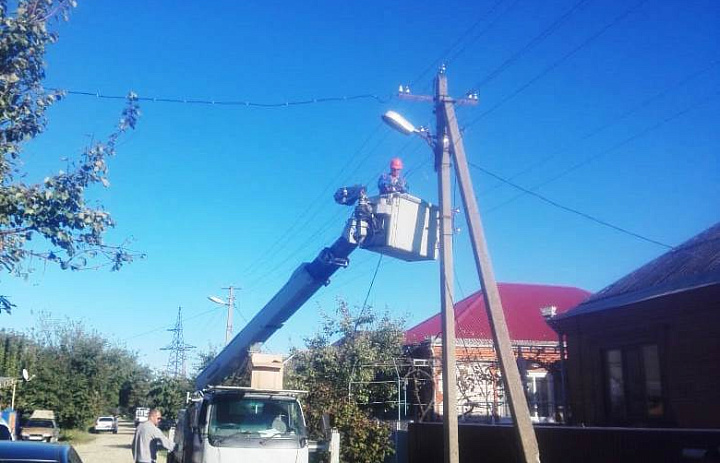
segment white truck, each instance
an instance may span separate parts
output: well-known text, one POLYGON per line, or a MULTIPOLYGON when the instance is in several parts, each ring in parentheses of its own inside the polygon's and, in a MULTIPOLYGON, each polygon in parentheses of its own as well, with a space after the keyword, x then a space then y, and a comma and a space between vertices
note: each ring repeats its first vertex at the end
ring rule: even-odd
POLYGON ((177 446, 171 459, 187 462, 208 462, 249 461, 259 463, 308 462, 308 437, 297 391, 267 390, 252 388, 217 387, 206 388, 194 398, 194 402, 186 411, 175 432, 177 446))
POLYGON ((140 423, 147 421, 149 416, 150 408, 146 407, 138 407, 135 409, 135 413, 134 424, 136 428, 140 423))
MULTIPOLYGON (((342 234, 330 247, 324 248, 312 262, 301 264, 282 288, 211 362, 196 379, 196 392, 191 396, 187 409, 180 413, 175 434, 176 450, 169 455, 170 463, 225 463, 230 461, 264 463, 308 463, 310 450, 318 448, 317 443, 309 442, 299 398, 303 392, 282 390, 282 357, 252 355, 249 350, 264 342, 274 333, 319 289, 329 283, 329 278, 339 269, 349 265, 348 255, 358 247, 410 261, 433 260, 437 253, 438 231, 437 208, 415 197, 405 194, 383 195, 371 198, 366 196, 364 186, 340 188, 335 195, 336 202, 346 205, 357 205, 342 234), (218 386, 225 378, 249 366, 252 373, 251 388, 235 388, 218 386)), ((331 442, 328 447, 337 449, 339 442, 331 442)))

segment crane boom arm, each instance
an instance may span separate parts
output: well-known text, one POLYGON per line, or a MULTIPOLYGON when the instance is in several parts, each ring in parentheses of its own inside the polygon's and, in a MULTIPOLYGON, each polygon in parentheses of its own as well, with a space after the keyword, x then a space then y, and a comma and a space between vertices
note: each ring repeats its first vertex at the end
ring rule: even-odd
POLYGON ((212 361, 200 374, 196 380, 197 391, 212 385, 218 385, 227 377, 243 369, 249 358, 249 350, 253 345, 264 342, 271 336, 309 299, 323 286, 329 284, 329 278, 340 268, 349 265, 348 256, 358 247, 410 261, 435 259, 438 232, 437 208, 424 201, 407 194, 394 194, 368 198, 362 185, 340 188, 334 195, 336 203, 351 206, 357 204, 340 237, 329 247, 324 248, 312 262, 301 264, 277 293, 212 361))
POLYGON ((210 385, 217 385, 228 376, 244 367, 249 357, 249 348, 258 343, 263 343, 273 334, 309 299, 323 286, 328 284, 330 278, 339 268, 348 266, 348 256, 359 244, 351 242, 343 236, 337 239, 332 246, 324 248, 312 262, 301 264, 293 273, 287 282, 274 296, 212 361, 201 373, 196 380, 196 388, 200 390, 210 385))

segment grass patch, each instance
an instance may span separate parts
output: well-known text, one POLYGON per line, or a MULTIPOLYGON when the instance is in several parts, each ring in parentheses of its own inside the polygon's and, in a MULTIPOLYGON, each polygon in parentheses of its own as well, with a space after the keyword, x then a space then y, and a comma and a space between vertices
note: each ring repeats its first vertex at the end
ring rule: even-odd
POLYGON ((83 430, 73 429, 67 430, 61 430, 61 432, 59 440, 65 442, 73 444, 83 444, 94 440, 96 436, 88 432, 83 430))

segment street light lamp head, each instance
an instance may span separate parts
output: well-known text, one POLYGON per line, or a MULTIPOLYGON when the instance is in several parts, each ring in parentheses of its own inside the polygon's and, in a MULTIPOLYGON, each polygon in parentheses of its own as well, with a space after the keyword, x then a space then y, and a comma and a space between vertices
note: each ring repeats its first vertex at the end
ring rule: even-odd
POLYGON ((400 132, 406 135, 412 134, 418 131, 413 125, 402 116, 396 112, 390 110, 383 114, 382 117, 383 121, 391 127, 400 132))
POLYGON ((213 302, 220 305, 227 305, 227 302, 220 298, 215 296, 208 296, 208 299, 213 302))

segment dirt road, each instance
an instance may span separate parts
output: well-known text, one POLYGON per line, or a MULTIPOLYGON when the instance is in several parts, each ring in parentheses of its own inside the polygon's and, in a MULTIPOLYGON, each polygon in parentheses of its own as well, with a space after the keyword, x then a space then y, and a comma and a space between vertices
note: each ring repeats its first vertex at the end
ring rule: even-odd
MULTIPOLYGON (((133 463, 131 448, 134 430, 135 429, 131 421, 120 421, 119 424, 118 434, 104 433, 97 435, 93 441, 85 444, 78 444, 74 446, 84 463, 133 463)), ((165 455, 159 455, 158 463, 165 463, 165 455)))

